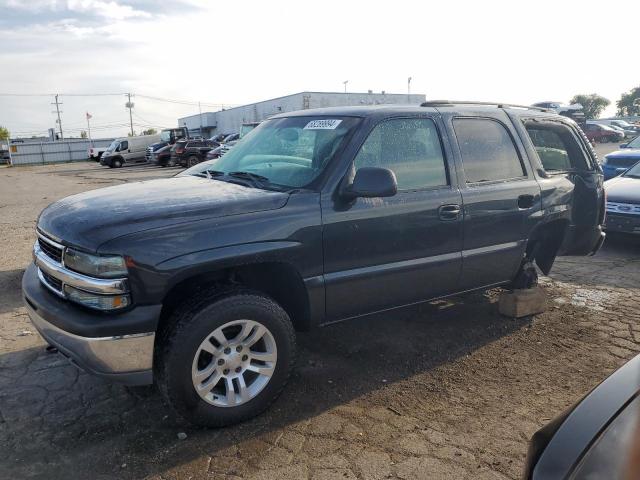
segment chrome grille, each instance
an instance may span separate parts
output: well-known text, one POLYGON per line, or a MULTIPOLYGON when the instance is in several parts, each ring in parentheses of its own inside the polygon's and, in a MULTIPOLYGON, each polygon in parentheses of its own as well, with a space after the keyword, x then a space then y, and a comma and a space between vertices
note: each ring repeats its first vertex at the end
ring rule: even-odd
POLYGON ((148 148, 147 146, 145 157, 148 162, 150 162, 152 158, 153 152, 153 147, 149 146, 148 148))
POLYGON ((621 214, 636 215, 640 215, 640 205, 636 204, 622 203, 608 201, 606 204, 606 209, 607 213, 612 214, 621 214))
POLYGON ((38 235, 38 243, 42 251, 49 257, 58 263, 62 263, 63 247, 60 245, 47 239, 47 238, 41 235, 38 235))
POLYGON ((57 292, 62 293, 63 285, 62 281, 46 273, 41 270, 39 270, 40 273, 42 277, 48 285, 49 286, 55 289, 57 292))

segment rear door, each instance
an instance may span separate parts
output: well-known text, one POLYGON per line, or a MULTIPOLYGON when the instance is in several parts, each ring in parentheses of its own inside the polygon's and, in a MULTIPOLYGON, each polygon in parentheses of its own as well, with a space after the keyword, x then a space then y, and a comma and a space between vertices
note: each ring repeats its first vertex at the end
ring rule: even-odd
POLYGON ((449 164, 450 150, 447 143, 441 140, 440 133, 442 126, 438 117, 420 116, 385 119, 374 125, 353 161, 353 172, 362 167, 384 167, 394 171, 398 184, 398 194, 385 198, 362 198, 346 203, 332 195, 323 195, 322 202, 327 321, 333 321, 417 302, 457 291, 461 264, 462 232, 461 197, 449 164))
POLYGON ((501 109, 494 112, 461 116, 451 115, 448 119, 456 140, 458 166, 464 209, 464 235, 462 261, 461 289, 465 290, 507 282, 513 279, 523 259, 528 232, 540 214, 540 188, 528 163, 521 143, 514 130, 510 120, 501 109))

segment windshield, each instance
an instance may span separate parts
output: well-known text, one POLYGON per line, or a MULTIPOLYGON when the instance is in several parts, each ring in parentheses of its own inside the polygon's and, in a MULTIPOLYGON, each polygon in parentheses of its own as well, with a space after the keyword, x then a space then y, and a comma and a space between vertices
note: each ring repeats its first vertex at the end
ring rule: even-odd
POLYGON ((639 178, 640 178, 640 162, 638 163, 637 163, 625 172, 622 176, 626 177, 639 178))
POLYGON ((315 179, 331 161, 345 139, 358 123, 360 119, 344 117, 290 117, 270 120, 263 123, 250 132, 222 157, 199 164, 185 171, 181 175, 202 175, 204 171, 216 172, 217 178, 242 172, 261 176, 269 183, 288 188, 299 188, 307 185, 315 179))
POLYGON ((630 148, 635 148, 640 149, 640 136, 637 136, 630 141, 628 142, 627 147, 630 148))
POLYGON ((115 140, 106 148, 105 152, 114 152, 119 144, 119 141, 115 140))
POLYGON ((624 128, 632 127, 633 126, 629 123, 623 120, 619 120, 611 122, 613 125, 618 126, 624 128))
POLYGON ((171 131, 169 130, 162 130, 160 134, 160 141, 165 142, 169 142, 171 137, 171 131))

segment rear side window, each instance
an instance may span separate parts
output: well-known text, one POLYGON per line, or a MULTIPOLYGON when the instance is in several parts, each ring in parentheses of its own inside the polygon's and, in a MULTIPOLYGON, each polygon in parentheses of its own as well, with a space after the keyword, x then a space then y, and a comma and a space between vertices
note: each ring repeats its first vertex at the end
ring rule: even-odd
POLYGON ((384 121, 377 125, 369 135, 355 158, 354 163, 356 169, 363 167, 377 167, 388 168, 395 173, 399 190, 414 190, 448 185, 445 163, 438 132, 434 123, 431 119, 423 118, 397 118, 384 121))
POLYGON ((576 138, 569 127, 559 122, 543 122, 530 120, 524 122, 525 128, 533 144, 544 169, 548 172, 561 171, 576 169, 586 170, 590 168, 584 152, 576 138))
POLYGON ((472 183, 513 179, 525 176, 525 172, 513 141, 509 133, 503 125, 496 121, 490 119, 476 118, 465 118, 463 119, 454 119, 453 124, 461 154, 466 183, 472 183))

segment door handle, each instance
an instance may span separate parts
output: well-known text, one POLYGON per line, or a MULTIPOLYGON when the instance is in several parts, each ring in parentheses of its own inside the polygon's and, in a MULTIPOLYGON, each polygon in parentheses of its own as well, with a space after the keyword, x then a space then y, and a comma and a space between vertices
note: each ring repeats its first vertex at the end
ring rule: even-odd
POLYGON ((525 209, 529 208, 533 206, 535 200, 535 196, 530 194, 524 194, 519 196, 517 201, 519 209, 525 209))
POLYGON ((446 205, 441 205, 438 210, 439 219, 443 221, 448 221, 457 220, 460 213, 461 209, 460 205, 454 204, 448 204, 446 205))

